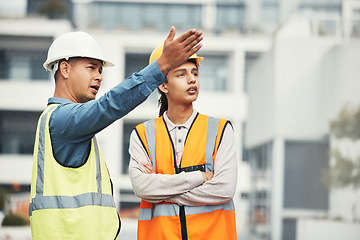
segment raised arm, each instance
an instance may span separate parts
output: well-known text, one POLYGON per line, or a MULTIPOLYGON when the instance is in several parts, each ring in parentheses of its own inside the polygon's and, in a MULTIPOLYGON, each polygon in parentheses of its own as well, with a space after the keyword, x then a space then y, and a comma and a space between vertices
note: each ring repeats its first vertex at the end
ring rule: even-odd
POLYGON ((170 69, 177 67, 184 63, 190 56, 201 48, 202 32, 194 29, 189 30, 174 40, 176 30, 173 26, 170 32, 164 43, 164 51, 157 61, 147 66, 138 73, 135 73, 110 90, 97 100, 75 105, 63 105, 54 112, 54 116, 57 115, 57 122, 52 125, 57 127, 56 132, 62 132, 67 139, 78 142, 89 140, 97 133, 115 121, 121 118, 147 99, 147 98, 159 85, 163 84, 165 80, 165 76, 170 69))

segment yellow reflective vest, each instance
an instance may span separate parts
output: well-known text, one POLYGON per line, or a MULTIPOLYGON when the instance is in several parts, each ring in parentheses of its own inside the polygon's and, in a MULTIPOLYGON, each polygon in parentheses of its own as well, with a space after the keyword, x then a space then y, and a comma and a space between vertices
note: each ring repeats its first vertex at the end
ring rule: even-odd
MULTIPOLYGON (((232 200, 226 203, 215 205, 208 205, 199 207, 181 206, 171 203, 163 202, 155 204, 142 200, 140 205, 140 209, 138 223, 138 240, 150 239, 163 240, 167 239, 196 240, 205 239, 209 240, 230 239, 236 239, 236 225, 234 204, 232 200)), ((199 114, 198 113, 189 131, 185 142, 183 154, 180 166, 176 166, 175 150, 166 125, 162 117, 141 124, 136 127, 136 132, 148 154, 153 166, 157 173, 166 174, 176 174, 186 170, 186 172, 200 170, 205 172, 214 171, 214 163, 218 147, 219 147, 225 126, 229 123, 227 120, 214 118, 199 114)))
POLYGON ((50 116, 59 104, 52 104, 41 114, 38 124, 34 149, 34 155, 31 188, 31 196, 29 208, 29 212, 32 236, 34 240, 75 239, 97 239, 116 239, 120 229, 120 220, 114 202, 110 177, 95 137, 91 141, 91 149, 86 163, 78 168, 71 168, 60 165, 54 158, 50 136, 49 125, 50 116))

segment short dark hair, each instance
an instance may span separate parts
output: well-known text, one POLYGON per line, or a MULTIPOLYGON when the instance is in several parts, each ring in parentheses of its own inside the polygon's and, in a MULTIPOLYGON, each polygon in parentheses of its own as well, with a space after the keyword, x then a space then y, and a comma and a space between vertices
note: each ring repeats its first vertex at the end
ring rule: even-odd
POLYGON ((58 69, 54 75, 55 82, 57 81, 57 77, 59 73, 60 65, 63 61, 65 61, 69 63, 69 65, 72 61, 76 61, 81 59, 84 57, 71 57, 68 59, 64 58, 60 60, 59 59, 58 65, 58 69))

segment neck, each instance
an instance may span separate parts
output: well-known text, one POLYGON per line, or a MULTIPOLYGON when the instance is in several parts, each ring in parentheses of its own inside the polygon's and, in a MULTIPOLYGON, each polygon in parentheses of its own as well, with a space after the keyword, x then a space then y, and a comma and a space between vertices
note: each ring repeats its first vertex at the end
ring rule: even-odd
POLYGON ((173 106, 169 105, 169 107, 167 111, 167 115, 171 122, 177 125, 181 125, 185 123, 189 119, 193 112, 193 105, 191 104, 189 105, 185 105, 187 106, 181 105, 173 106))
POLYGON ((74 98, 63 81, 58 81, 55 86, 55 89, 53 97, 63 98, 69 100, 73 102, 78 103, 77 99, 74 98))

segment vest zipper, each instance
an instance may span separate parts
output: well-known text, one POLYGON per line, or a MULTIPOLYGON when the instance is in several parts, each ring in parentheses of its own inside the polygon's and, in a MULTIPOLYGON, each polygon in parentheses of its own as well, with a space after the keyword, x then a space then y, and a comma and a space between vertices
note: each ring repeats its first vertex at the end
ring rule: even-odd
MULTIPOLYGON (((188 240, 187 232, 186 219, 185 209, 184 206, 179 206, 179 216, 181 227, 181 234, 182 240, 188 240)), ((169 138, 172 145, 173 155, 174 163, 175 173, 178 174, 180 173, 180 169, 177 167, 176 160, 175 148, 170 134, 166 123, 164 119, 163 119, 166 129, 168 133, 169 138)), ((189 130, 190 132, 190 129, 189 130)))
POLYGON ((182 240, 188 240, 187 232, 186 219, 185 209, 184 206, 179 206, 180 210, 179 215, 180 215, 181 231, 182 240))

